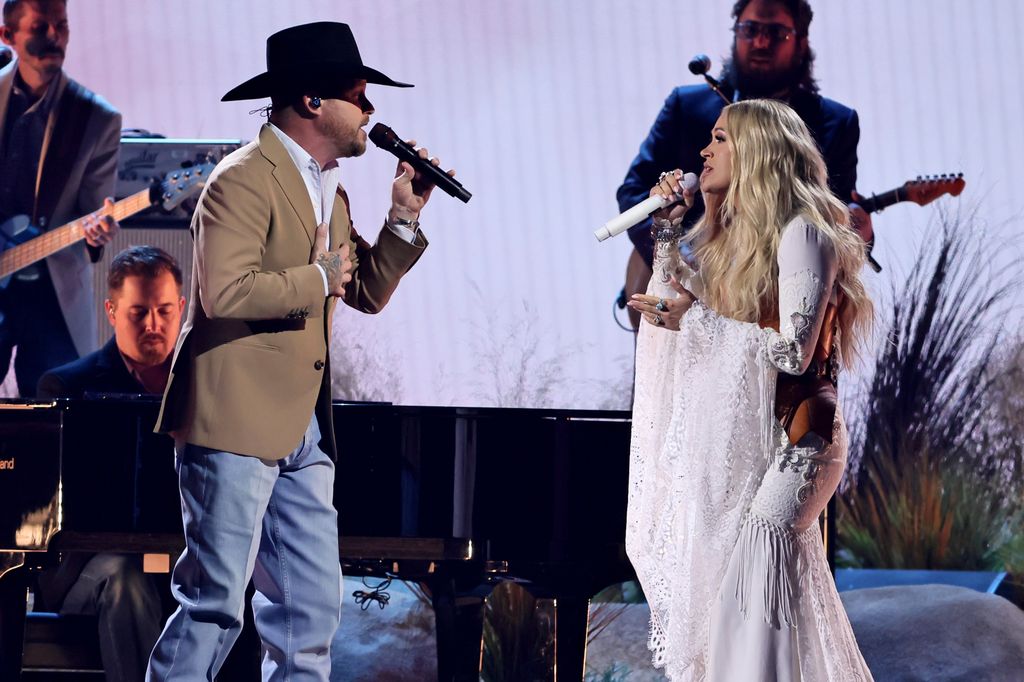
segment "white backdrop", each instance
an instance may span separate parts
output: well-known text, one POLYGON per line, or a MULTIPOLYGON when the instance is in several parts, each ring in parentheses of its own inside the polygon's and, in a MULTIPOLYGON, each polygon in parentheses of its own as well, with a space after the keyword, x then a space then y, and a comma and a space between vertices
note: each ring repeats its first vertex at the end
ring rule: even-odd
MULTIPOLYGON (((377 119, 432 149, 475 196, 467 206, 438 191, 422 217, 431 245, 384 313, 371 319, 348 311, 336 317, 334 352, 338 395, 415 404, 462 404, 583 408, 627 406, 633 336, 617 328, 610 314, 630 247, 625 237, 598 245, 591 233, 616 211, 614 193, 665 97, 676 84, 695 82, 685 64, 698 51, 711 55, 716 74, 731 42, 729 0, 677 3, 607 0, 290 0, 70 0, 72 34, 66 67, 71 75, 103 95, 124 113, 124 124, 179 137, 253 138, 262 120, 247 113, 263 102, 221 104, 218 98, 232 86, 264 70, 265 37, 286 26, 320 19, 351 23, 365 62, 417 87, 410 91, 370 86, 377 119)), ((969 182, 961 201, 981 205, 981 215, 1008 235, 1018 232, 1024 202, 1010 171, 1024 159, 1023 4, 1017 0, 862 0, 856 3, 818 0, 810 39, 818 55, 816 73, 824 94, 858 109, 861 119, 859 190, 884 191, 920 174, 963 170, 969 182)), ((879 243, 874 255, 888 267, 882 275, 868 274, 872 289, 885 291, 927 235, 935 210, 902 204, 874 218, 879 243)), ((372 146, 364 157, 343 164, 357 227, 375 234, 386 210, 393 159, 372 146)))

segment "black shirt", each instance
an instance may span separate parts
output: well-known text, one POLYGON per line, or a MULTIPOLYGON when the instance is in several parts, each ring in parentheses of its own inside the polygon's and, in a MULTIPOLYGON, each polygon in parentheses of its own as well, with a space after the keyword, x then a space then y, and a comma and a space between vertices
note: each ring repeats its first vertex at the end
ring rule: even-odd
POLYGON ((32 215, 35 203, 36 182, 43 140, 49 116, 54 103, 55 78, 46 93, 40 98, 33 98, 20 76, 16 72, 10 95, 0 141, 0 221, 22 214, 32 215))

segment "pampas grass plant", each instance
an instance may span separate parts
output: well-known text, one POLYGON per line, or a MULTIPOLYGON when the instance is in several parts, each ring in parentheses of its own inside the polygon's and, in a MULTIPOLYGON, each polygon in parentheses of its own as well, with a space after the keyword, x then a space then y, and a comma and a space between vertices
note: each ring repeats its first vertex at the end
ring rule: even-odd
POLYGON ((852 422, 850 470, 838 501, 839 563, 856 567, 968 570, 1008 570, 1024 575, 1024 470, 1022 455, 1023 430, 1019 408, 1024 399, 1021 365, 1021 338, 1005 324, 1020 284, 1013 270, 991 268, 995 248, 976 227, 975 215, 940 213, 939 236, 923 248, 904 285, 895 290, 884 341, 875 361, 873 376, 852 422))

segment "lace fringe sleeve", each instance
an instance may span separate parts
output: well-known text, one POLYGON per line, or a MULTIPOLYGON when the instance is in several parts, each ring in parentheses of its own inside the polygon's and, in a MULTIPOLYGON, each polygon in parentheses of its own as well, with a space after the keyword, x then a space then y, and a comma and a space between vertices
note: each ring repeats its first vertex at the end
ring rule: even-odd
POLYGON ((794 375, 804 374, 812 360, 821 327, 833 290, 837 267, 833 249, 819 229, 802 217, 798 217, 785 227, 780 240, 778 256, 779 288, 778 302, 780 327, 778 332, 766 330, 766 348, 770 362, 780 371, 794 375))
POLYGON ((710 602, 718 592, 726 564, 739 534, 742 517, 765 470, 770 447, 775 370, 765 357, 763 329, 718 315, 698 300, 683 317, 678 333, 643 324, 638 336, 626 537, 626 549, 651 608, 652 618, 649 642, 655 667, 664 668, 670 679, 702 678, 710 602))
POLYGON ((779 284, 780 331, 766 330, 766 345, 769 361, 782 372, 794 375, 803 374, 811 362, 822 322, 828 304, 830 289, 821 278, 808 268, 789 276, 779 284))

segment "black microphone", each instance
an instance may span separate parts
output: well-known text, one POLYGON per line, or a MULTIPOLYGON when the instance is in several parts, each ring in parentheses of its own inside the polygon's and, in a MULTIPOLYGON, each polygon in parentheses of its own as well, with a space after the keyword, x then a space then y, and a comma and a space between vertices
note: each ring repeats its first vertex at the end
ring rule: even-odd
POLYGON ((713 91, 717 93, 727 106, 731 102, 724 94, 721 89, 721 83, 707 73, 711 66, 711 59, 706 55, 701 53, 694 56, 689 62, 688 67, 692 74, 702 76, 713 91))
POLYGON ((425 176, 436 186, 452 196, 464 202, 468 202, 472 195, 461 184, 439 167, 434 165, 427 159, 421 158, 415 149, 402 140, 392 129, 382 123, 377 122, 368 134, 369 139, 377 146, 391 153, 399 159, 412 165, 414 169, 425 176))
POLYGON ((690 72, 695 75, 705 75, 711 66, 711 60, 706 54, 697 54, 689 62, 688 67, 690 72))

